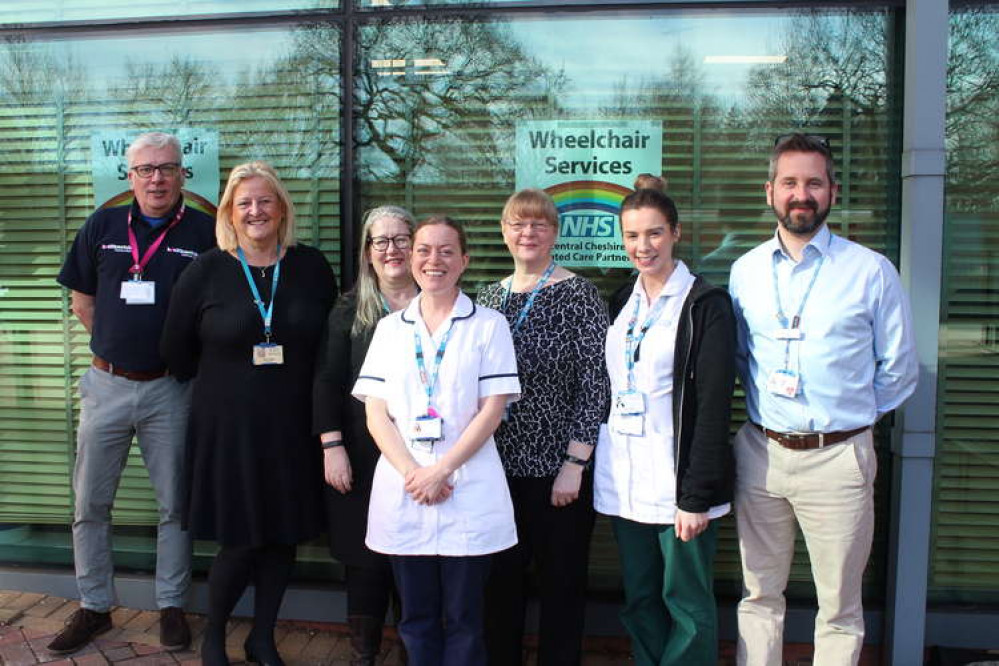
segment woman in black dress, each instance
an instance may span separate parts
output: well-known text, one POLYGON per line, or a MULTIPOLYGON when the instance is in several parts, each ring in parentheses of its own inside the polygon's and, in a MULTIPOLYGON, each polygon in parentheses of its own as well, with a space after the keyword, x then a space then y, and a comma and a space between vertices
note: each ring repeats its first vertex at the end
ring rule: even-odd
POLYGON ((594 523, 590 461, 609 399, 609 383, 602 359, 603 343, 608 324, 606 310, 594 284, 556 264, 552 254, 558 234, 558 213, 552 200, 543 190, 526 189, 511 196, 502 213, 502 234, 514 262, 514 274, 479 291, 478 302, 503 312, 512 330, 523 398, 512 405, 495 435, 513 500, 519 544, 494 556, 487 597, 487 640, 490 666, 516 666, 521 665, 525 606, 525 577, 532 560, 536 565, 540 590, 539 666, 571 666, 580 664, 590 537, 594 523))
POLYGON ((417 292, 410 268, 412 234, 415 221, 409 212, 398 206, 382 206, 372 210, 366 215, 361 234, 358 281, 354 288, 341 298, 330 314, 316 382, 313 418, 314 432, 320 434, 324 451, 325 477, 328 486, 325 491, 331 554, 346 567, 347 612, 354 666, 373 665, 380 649, 383 622, 393 588, 392 570, 387 556, 369 550, 364 544, 373 473, 380 453, 367 430, 364 404, 350 396, 350 392, 363 362, 377 323, 384 315, 407 306, 417 292))
POLYGON ((225 648, 226 621, 249 582, 255 587, 253 628, 244 644, 247 661, 275 665, 283 664, 274 642, 273 629, 294 562, 296 544, 319 535, 322 525, 321 453, 318 439, 311 432, 313 375, 325 318, 336 296, 335 276, 320 251, 294 242, 294 211, 287 191, 269 164, 254 162, 233 168, 218 210, 216 232, 219 248, 200 255, 174 288, 161 346, 171 372, 180 379, 193 378, 193 397, 188 429, 186 526, 194 538, 216 540, 221 546, 209 573, 209 609, 201 656, 205 665, 228 664, 225 648))

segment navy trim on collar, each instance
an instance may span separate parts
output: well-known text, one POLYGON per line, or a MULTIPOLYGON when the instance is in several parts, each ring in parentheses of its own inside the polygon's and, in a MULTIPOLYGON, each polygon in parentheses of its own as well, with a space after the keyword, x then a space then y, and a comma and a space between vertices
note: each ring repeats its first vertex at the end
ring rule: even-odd
MULTIPOLYGON (((471 305, 471 311, 466 315, 461 315, 453 317, 453 321, 457 321, 467 319, 471 317, 476 313, 477 305, 475 301, 469 298, 469 301, 471 305)), ((401 310, 400 318, 402 322, 412 325, 415 324, 415 320, 411 319, 407 319, 406 314, 409 308, 408 307, 401 310)), ((463 292, 459 291, 458 300, 463 296, 467 297, 463 292)))

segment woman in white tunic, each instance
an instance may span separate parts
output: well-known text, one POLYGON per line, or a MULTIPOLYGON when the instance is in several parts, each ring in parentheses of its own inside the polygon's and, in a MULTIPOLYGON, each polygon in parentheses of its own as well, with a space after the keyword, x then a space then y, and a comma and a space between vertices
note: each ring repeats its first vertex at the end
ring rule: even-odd
POLYGON ((352 395, 366 402, 368 428, 382 454, 374 474, 366 542, 370 549, 390 555, 403 607, 399 628, 412 666, 463 666, 486 663, 482 629, 483 594, 491 555, 517 543, 513 511, 502 465, 492 437, 508 402, 518 399, 520 391, 512 339, 505 318, 494 310, 475 305, 457 286, 469 260, 462 226, 446 217, 431 217, 415 227, 411 270, 422 292, 406 309, 383 319, 377 327, 352 395))
POLYGON ((728 293, 691 273, 672 253, 681 236, 676 207, 660 179, 643 175, 621 206, 621 228, 626 253, 638 272, 638 279, 619 290, 611 300, 612 325, 607 334, 606 357, 612 392, 611 415, 596 448, 595 505, 598 512, 609 515, 619 548, 625 600, 620 616, 631 638, 637 666, 714 666, 717 662, 717 615, 712 584, 717 525, 715 520, 729 511, 733 490, 734 464, 729 437, 730 403, 734 380, 734 317, 728 293))

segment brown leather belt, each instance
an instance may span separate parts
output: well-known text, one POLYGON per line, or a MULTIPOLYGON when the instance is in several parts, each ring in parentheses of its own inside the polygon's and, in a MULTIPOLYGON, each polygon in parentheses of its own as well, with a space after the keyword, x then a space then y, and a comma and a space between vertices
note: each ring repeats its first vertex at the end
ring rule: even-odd
POLYGON ((154 371, 129 371, 118 368, 109 362, 95 355, 92 360, 93 367, 116 376, 122 377, 134 381, 152 381, 164 377, 168 375, 168 370, 154 371))
POLYGON ((807 450, 821 448, 841 443, 869 429, 870 425, 850 430, 825 433, 806 433, 802 434, 777 432, 764 427, 758 424, 752 424, 768 438, 786 448, 794 450, 807 450))

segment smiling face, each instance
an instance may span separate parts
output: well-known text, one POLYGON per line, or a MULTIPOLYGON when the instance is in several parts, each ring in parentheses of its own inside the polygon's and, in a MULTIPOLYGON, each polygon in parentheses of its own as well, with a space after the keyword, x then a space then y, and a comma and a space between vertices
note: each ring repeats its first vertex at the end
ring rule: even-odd
POLYGON ((829 180, 825 158, 821 153, 790 151, 779 155, 773 180, 765 184, 767 202, 772 208, 782 228, 792 234, 810 239, 824 222, 836 200, 837 185, 829 180))
POLYGON ((625 210, 621 215, 622 233, 626 254, 640 274, 652 278, 661 278, 669 273, 673 267, 673 247, 680 238, 679 226, 673 229, 666 218, 659 210, 649 207, 625 210))
POLYGON ((160 166, 166 164, 181 164, 181 158, 172 146, 167 145, 162 147, 144 146, 135 150, 131 157, 128 175, 130 185, 141 212, 146 216, 158 218, 167 215, 179 200, 184 179, 184 172, 180 168, 174 176, 166 176, 159 169, 155 170, 149 178, 140 178, 132 168, 144 165, 160 166))
POLYGON ((460 238, 456 230, 444 224, 430 224, 419 229, 414 238, 412 261, 412 270, 413 276, 423 292, 428 295, 447 293, 454 290, 469 261, 468 255, 462 252, 460 238))
POLYGON ((234 190, 231 219, 240 246, 268 248, 276 244, 281 228, 284 212, 281 201, 264 178, 258 177, 244 179, 234 190))
POLYGON ((538 218, 525 219, 519 218, 513 218, 502 222, 502 230, 504 241, 514 260, 529 265, 540 263, 550 263, 552 251, 558 235, 556 226, 548 221, 538 218))
POLYGON ((409 239, 411 235, 410 227, 399 217, 385 216, 376 219, 369 228, 369 239, 386 239, 390 241, 385 249, 380 251, 368 243, 367 248, 367 257, 378 279, 380 285, 396 283, 410 280, 410 263, 413 249, 409 245, 404 249, 398 249, 392 239, 404 238, 409 239))

